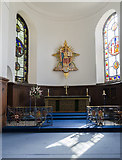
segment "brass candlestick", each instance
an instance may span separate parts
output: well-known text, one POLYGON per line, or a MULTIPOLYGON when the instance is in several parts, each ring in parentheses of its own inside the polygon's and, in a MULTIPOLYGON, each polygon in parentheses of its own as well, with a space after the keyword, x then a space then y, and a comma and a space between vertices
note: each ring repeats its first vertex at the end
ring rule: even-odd
POLYGON ((103 95, 102 93, 104 101, 104 106, 106 103, 106 94, 104 89, 103 91, 103 95))

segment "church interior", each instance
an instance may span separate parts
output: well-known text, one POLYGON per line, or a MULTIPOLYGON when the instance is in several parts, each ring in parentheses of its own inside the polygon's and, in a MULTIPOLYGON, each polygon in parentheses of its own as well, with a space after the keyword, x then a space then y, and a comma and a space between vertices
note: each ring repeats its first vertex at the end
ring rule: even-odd
POLYGON ((0 141, 0 154, 2 159, 62 159, 104 159, 114 159, 118 160, 122 158, 121 145, 122 117, 122 64, 122 57, 121 53, 122 47, 121 43, 122 36, 121 32, 122 20, 122 2, 118 2, 104 1, 100 2, 70 1, 48 1, 44 2, 40 1, 28 1, 12 2, 4 0, 0 3, 0 70, 0 126, 1 130, 0 141))

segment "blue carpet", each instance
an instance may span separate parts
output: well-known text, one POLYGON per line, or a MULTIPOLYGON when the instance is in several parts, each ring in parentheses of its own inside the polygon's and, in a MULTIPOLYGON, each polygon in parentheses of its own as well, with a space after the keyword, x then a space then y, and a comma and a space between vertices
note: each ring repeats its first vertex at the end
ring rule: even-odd
POLYGON ((51 126, 46 126, 46 125, 42 127, 32 126, 8 126, 3 128, 3 132, 121 132, 122 130, 122 126, 115 125, 111 125, 99 126, 88 124, 87 125, 86 120, 53 120, 53 125, 51 126))
POLYGON ((66 115, 71 116, 82 116, 80 115, 85 116, 88 114, 85 112, 56 112, 51 114, 54 116, 62 116, 66 115))
POLYGON ((86 120, 61 120, 63 121, 59 120, 53 120, 53 125, 51 126, 44 126, 40 128, 46 128, 44 127, 49 128, 78 128, 83 126, 86 125, 86 120))
POLYGON ((70 120, 74 119, 78 119, 83 120, 81 119, 86 119, 86 116, 53 116, 54 121, 55 120, 57 119, 60 120, 58 119, 62 120, 66 119, 65 120, 71 119, 70 120))
POLYGON ((53 119, 56 120, 74 120, 75 119, 76 120, 81 119, 79 120, 86 119, 87 113, 85 112, 86 113, 82 112, 75 112, 71 113, 70 111, 70 113, 66 112, 65 113, 63 112, 59 112, 57 113, 58 112, 51 114, 53 115, 53 119))

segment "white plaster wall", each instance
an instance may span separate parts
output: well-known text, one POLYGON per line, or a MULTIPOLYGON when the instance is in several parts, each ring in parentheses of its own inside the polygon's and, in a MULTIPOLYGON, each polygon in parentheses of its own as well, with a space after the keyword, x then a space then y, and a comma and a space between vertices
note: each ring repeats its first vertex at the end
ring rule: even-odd
MULTIPOLYGON (((120 78, 122 82, 122 29, 120 31, 120 78)), ((122 28, 122 2, 120 4, 120 28, 122 28)))
MULTIPOLYGON (((46 19, 41 18, 43 19, 40 21, 38 21, 39 30, 36 32, 40 33, 38 35, 38 41, 40 42, 37 53, 37 83, 40 84, 60 85, 64 85, 65 83, 65 79, 62 72, 54 72, 53 70, 53 66, 54 68, 56 62, 55 57, 51 57, 52 53, 55 53, 54 49, 63 44, 64 40, 66 39, 69 45, 70 44, 75 50, 75 52, 79 52, 80 56, 76 58, 75 62, 79 70, 76 72, 70 72, 70 75, 68 81, 69 85, 81 85, 90 84, 103 83, 104 81, 104 67, 103 58, 99 57, 98 51, 96 50, 95 45, 95 32, 96 26, 98 22, 105 12, 106 12, 111 9, 112 9, 116 10, 118 15, 119 15, 119 9, 120 3, 111 3, 108 5, 100 11, 93 16, 73 22, 66 22, 60 21, 62 22, 53 21, 53 22, 46 19), (40 62, 43 66, 44 70, 42 68, 41 70, 40 62), (99 66, 97 72, 96 69, 96 65, 99 66), (46 62, 47 60, 47 63, 43 64, 44 60, 46 62), (98 54, 97 57, 97 62, 96 59, 96 54, 98 54), (45 48, 43 47, 41 46, 45 46, 45 48), (41 27, 41 32, 40 30, 41 27)), ((102 54, 101 56, 103 56, 103 47, 100 51, 101 55, 102 54)), ((103 42, 101 41, 97 42, 103 44, 103 42)))
MULTIPOLYGON (((13 6, 12 3, 9 3, 9 23, 8 27, 9 31, 8 36, 9 43, 8 44, 8 51, 7 64, 10 69, 12 73, 11 73, 13 77, 10 79, 10 81, 14 81, 15 77, 14 79, 15 67, 15 51, 16 47, 15 49, 16 45, 16 15, 14 14, 15 8, 14 4, 13 6)), ((9 78, 8 76, 7 78, 9 78)))
POLYGON ((2 76, 2 4, 0 2, 0 76, 2 76))
POLYGON ((2 42, 1 45, 2 43, 2 75, 0 76, 7 78, 7 65, 8 49, 8 32, 9 16, 9 5, 5 2, 4 2, 0 5, 2 5, 1 8, 2 9, 1 12, 1 25, 2 39, 1 38, 2 42))
POLYGON ((64 85, 65 83, 65 79, 63 75, 63 72, 54 72, 53 69, 57 62, 56 63, 56 58, 51 55, 56 52, 56 48, 62 45, 63 45, 64 41, 67 40, 68 44, 72 46, 73 47, 75 52, 80 54, 80 56, 75 59, 76 66, 77 66, 79 70, 75 72, 71 71, 69 77, 68 82, 70 85, 85 84, 91 84, 95 83, 95 66, 94 68, 95 60, 94 58, 95 56, 94 48, 91 46, 94 46, 94 25, 89 26, 90 20, 90 18, 88 22, 88 20, 84 20, 81 22, 56 22, 46 21, 46 20, 42 23, 38 24, 39 29, 38 32, 38 38, 39 44, 38 42, 37 59, 37 83, 41 84, 60 85, 64 85))
MULTIPOLYGON (((1 7, 2 7, 0 2, 0 78, 2 75, 2 37, 1 24, 2 26, 1 21, 1 16, 2 18, 1 14, 2 15, 1 7)), ((2 159, 2 134, 0 134, 0 159, 2 159)), ((2 106, 2 96, 0 96, 0 106, 2 106)), ((2 127, 2 125, 1 120, 0 122, 0 131, 2 127)), ((0 115, 2 112, 2 108, 0 108, 0 115)), ((0 89, 0 95, 2 91, 2 90, 1 86, 0 89)))
POLYGON ((112 9, 119 9, 119 3, 111 3, 111 5, 108 5, 93 16, 88 17, 80 20, 74 21, 67 21, 51 19, 48 17, 40 14, 32 10, 27 6, 23 3, 14 3, 16 2, 10 4, 9 23, 9 38, 10 42, 9 44, 8 61, 8 65, 11 69, 13 73, 13 82, 14 80, 14 65, 15 47, 16 40, 15 42, 16 32, 16 16, 17 12, 21 14, 25 20, 29 28, 29 83, 35 83, 43 85, 65 85, 65 79, 62 72, 58 72, 52 71, 56 64, 56 58, 51 55, 55 53, 57 48, 61 45, 63 45, 64 41, 67 40, 68 44, 72 46, 75 52, 81 55, 75 59, 75 63, 79 70, 75 72, 70 72, 68 81, 68 85, 79 85, 92 84, 96 84, 96 72, 95 39, 95 29, 98 22, 102 16, 107 10, 112 9))

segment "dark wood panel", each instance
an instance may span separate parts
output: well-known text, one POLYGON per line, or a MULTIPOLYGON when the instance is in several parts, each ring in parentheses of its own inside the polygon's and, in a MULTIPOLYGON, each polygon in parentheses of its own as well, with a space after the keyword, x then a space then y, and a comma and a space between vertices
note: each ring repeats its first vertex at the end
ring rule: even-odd
MULTIPOLYGON (((8 79, 1 77, 0 78, 0 126, 2 123, 2 126, 5 126, 6 124, 6 116, 7 102, 7 87, 8 79)), ((0 128, 2 128, 1 125, 0 128)))
MULTIPOLYGON (((106 104, 110 104, 111 105, 113 104, 122 105, 122 83, 115 83, 113 84, 103 84, 79 86, 70 86, 68 89, 68 95, 86 95, 86 88, 90 89, 89 90, 89 94, 91 97, 91 105, 102 105, 104 104, 104 100, 102 94, 104 89, 106 92, 106 104)), ((29 92, 31 87, 35 85, 36 84, 22 84, 12 83, 8 83, 8 105, 13 106, 19 106, 23 105, 28 106, 30 105, 30 101, 29 92)), ((40 105, 45 105, 44 102, 44 96, 47 96, 48 92, 48 88, 50 91, 50 96, 54 96, 56 95, 58 96, 65 95, 65 90, 64 86, 41 86, 40 84, 40 86, 43 91, 43 96, 39 99, 37 99, 37 106, 40 105)), ((32 105, 34 105, 34 99, 31 99, 32 105)))

